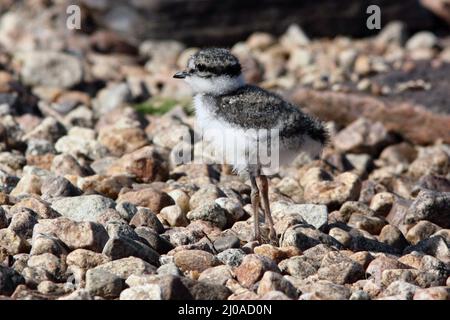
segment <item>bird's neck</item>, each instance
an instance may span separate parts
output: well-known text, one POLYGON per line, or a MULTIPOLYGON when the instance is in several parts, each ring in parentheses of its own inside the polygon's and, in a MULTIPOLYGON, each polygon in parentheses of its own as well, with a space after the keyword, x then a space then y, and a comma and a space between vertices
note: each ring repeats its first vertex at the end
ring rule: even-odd
POLYGON ((198 78, 191 84, 194 90, 198 94, 216 96, 226 94, 234 91, 238 89, 246 84, 244 78, 242 74, 232 77, 228 76, 220 76, 207 79, 198 78))

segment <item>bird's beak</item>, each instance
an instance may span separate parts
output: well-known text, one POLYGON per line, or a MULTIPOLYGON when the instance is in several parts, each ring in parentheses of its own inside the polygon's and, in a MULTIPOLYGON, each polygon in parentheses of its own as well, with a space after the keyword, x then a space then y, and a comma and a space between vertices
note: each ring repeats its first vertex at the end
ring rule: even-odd
POLYGON ((187 78, 185 77, 189 74, 185 71, 180 71, 176 73, 175 73, 173 77, 174 78, 178 79, 182 79, 187 78))

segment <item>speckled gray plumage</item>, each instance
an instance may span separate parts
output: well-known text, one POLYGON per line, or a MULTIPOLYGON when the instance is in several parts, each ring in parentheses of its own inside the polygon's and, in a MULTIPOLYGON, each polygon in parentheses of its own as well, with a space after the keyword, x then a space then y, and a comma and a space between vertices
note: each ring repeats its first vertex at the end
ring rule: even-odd
POLYGON ((232 92, 211 97, 215 102, 212 107, 212 111, 219 118, 235 126, 245 129, 272 129, 278 126, 280 130, 280 139, 286 139, 306 135, 319 142, 324 146, 328 140, 328 133, 322 122, 315 118, 302 112, 300 109, 286 101, 277 95, 255 86, 249 85, 245 85, 232 92))
POLYGON ((226 49, 220 48, 207 48, 199 51, 190 58, 188 62, 188 68, 187 72, 197 74, 204 77, 208 77, 220 75, 238 76, 241 72, 241 66, 239 60, 226 49))

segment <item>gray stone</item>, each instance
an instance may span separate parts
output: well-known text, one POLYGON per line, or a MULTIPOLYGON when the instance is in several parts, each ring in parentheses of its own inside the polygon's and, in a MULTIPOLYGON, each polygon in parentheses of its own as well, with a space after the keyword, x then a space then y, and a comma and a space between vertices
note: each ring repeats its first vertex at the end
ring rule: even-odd
POLYGON ((116 275, 106 271, 99 269, 92 269, 87 271, 86 276, 86 284, 85 288, 91 295, 96 296, 100 296, 107 299, 112 299, 118 297, 123 289, 125 284, 124 280, 116 275))
POLYGON ((8 228, 24 238, 31 238, 34 225, 38 223, 37 216, 35 212, 29 209, 25 208, 15 208, 15 210, 11 210, 13 215, 10 223, 8 228))
POLYGON ((385 226, 384 226, 380 233, 379 237, 379 241, 393 247, 397 252, 402 252, 404 248, 408 245, 408 242, 398 228, 389 224, 385 226))
POLYGON ((0 229, 7 228, 8 226, 8 221, 5 210, 1 207, 0 208, 0 229))
POLYGON ((423 220, 427 220, 444 228, 450 228, 450 215, 447 213, 450 212, 450 192, 437 192, 429 190, 421 190, 414 201, 409 208, 406 215, 405 220, 406 223, 414 223, 423 220))
POLYGON ((127 279, 131 275, 144 275, 155 274, 156 270, 156 267, 150 264, 139 258, 135 257, 128 257, 101 264, 93 269, 99 270, 103 270, 111 273, 123 279, 127 279))
POLYGON ((295 246, 301 250, 305 250, 312 247, 322 243, 330 246, 334 246, 337 248, 341 248, 342 246, 339 242, 332 237, 308 225, 294 225, 286 230, 282 236, 280 240, 280 244, 282 247, 291 246, 295 246))
POLYGON ((302 294, 299 299, 302 300, 346 300, 350 298, 351 294, 350 289, 342 285, 335 284, 331 282, 325 280, 321 280, 311 285, 306 292, 302 294))
POLYGON ((183 274, 179 268, 174 264, 176 263, 169 263, 162 265, 157 269, 157 273, 160 275, 168 275, 179 276, 183 276, 183 274))
POLYGON ((10 255, 14 255, 20 253, 25 253, 29 251, 30 247, 29 243, 21 236, 14 231, 8 228, 4 229, 0 229, 0 250, 4 249, 3 250, 10 255))
POLYGON ((226 196, 221 189, 220 189, 214 185, 205 185, 207 186, 203 186, 192 195, 189 201, 189 205, 191 210, 193 210, 201 206, 210 205, 217 199, 226 196))
POLYGON ((221 266, 217 266, 209 268, 203 271, 200 275, 198 279, 200 281, 211 283, 213 284, 226 285, 227 281, 234 278, 231 269, 231 267, 227 265, 219 265, 221 266))
POLYGON ((237 267, 241 264, 243 259, 245 255, 245 252, 241 249, 227 249, 217 254, 218 261, 219 260, 223 263, 228 265, 232 267, 237 267))
POLYGON ((61 88, 69 88, 77 84, 82 81, 83 74, 83 70, 81 62, 78 58, 67 54, 50 51, 32 51, 19 55, 19 57, 24 63, 21 70, 21 77, 24 83, 31 86, 43 86, 61 88))
POLYGON ((27 262, 28 267, 36 269, 41 269, 46 271, 51 277, 53 279, 57 281, 65 281, 65 273, 67 267, 65 263, 65 258, 61 258, 54 255, 50 253, 42 253, 44 254, 30 256, 27 262))
POLYGON ((127 202, 119 202, 118 204, 117 202, 115 209, 121 216, 123 218, 127 221, 130 221, 138 211, 138 209, 134 204, 127 202))
POLYGON ((162 237, 154 230, 148 227, 137 227, 135 230, 136 234, 142 239, 145 240, 148 245, 159 253, 164 254, 168 252, 174 248, 174 246, 167 240, 163 237, 162 237))
POLYGON ((349 300, 370 300, 370 295, 366 292, 362 290, 357 290, 353 292, 350 297, 349 300))
POLYGON ((83 196, 73 197, 64 198, 57 200, 52 203, 52 208, 62 215, 76 221, 90 221, 95 222, 98 216, 106 210, 115 207, 115 202, 111 199, 98 195, 87 195, 83 196))
POLYGON ((159 255, 156 251, 144 244, 135 240, 130 239, 125 237, 115 237, 109 239, 105 245, 102 253, 114 260, 132 256, 140 258, 155 266, 159 266, 159 255))
POLYGON ((131 94, 129 86, 125 83, 120 83, 116 84, 112 83, 105 88, 99 91, 96 98, 93 102, 93 106, 95 111, 99 114, 106 114, 122 106, 123 104, 131 99, 131 94))
POLYGON ((106 225, 106 229, 108 233, 109 238, 120 237, 125 237, 136 241, 140 241, 140 238, 135 231, 131 226, 121 221, 113 221, 115 220, 107 222, 106 225))
POLYGON ((44 234, 39 234, 33 238, 31 250, 29 255, 39 255, 45 253, 50 253, 56 256, 66 255, 68 254, 68 250, 62 241, 57 238, 50 235, 44 234))
POLYGON ((208 221, 220 228, 224 228, 227 223, 227 218, 225 210, 216 203, 201 205, 197 207, 191 211, 187 214, 187 218, 192 221, 195 220, 201 220, 208 221))
POLYGON ((328 215, 328 211, 326 205, 304 204, 299 204, 283 203, 281 206, 280 202, 276 210, 272 211, 273 216, 299 215, 307 223, 313 226, 317 229, 321 228, 327 224, 328 215))
POLYGON ((180 280, 188 290, 192 297, 196 300, 225 300, 231 295, 231 291, 226 287, 222 285, 218 284, 213 284, 206 282, 199 281, 195 281, 185 277, 180 280))
POLYGON ((406 248, 403 253, 406 254, 414 251, 418 251, 433 256, 437 258, 445 263, 450 263, 450 250, 445 241, 441 236, 434 236, 423 240, 419 242, 415 245, 410 246, 406 248))

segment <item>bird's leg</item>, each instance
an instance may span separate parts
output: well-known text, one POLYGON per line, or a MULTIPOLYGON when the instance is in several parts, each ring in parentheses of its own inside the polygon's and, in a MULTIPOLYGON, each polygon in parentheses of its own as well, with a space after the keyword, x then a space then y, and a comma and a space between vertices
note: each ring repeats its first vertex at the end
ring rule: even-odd
POLYGON ((256 180, 255 176, 252 174, 250 174, 251 188, 251 203, 253 212, 254 224, 254 240, 259 241, 257 242, 261 243, 261 237, 259 225, 259 208, 260 198, 259 191, 256 180))
POLYGON ((225 176, 228 176, 232 174, 232 167, 230 165, 226 164, 222 164, 221 170, 221 174, 225 176))
POLYGON ((265 216, 265 223, 268 224, 269 230, 269 238, 271 242, 277 243, 277 238, 272 217, 271 214, 270 205, 268 195, 268 188, 269 188, 267 176, 263 175, 259 175, 258 178, 259 183, 262 196, 263 208, 265 216))

